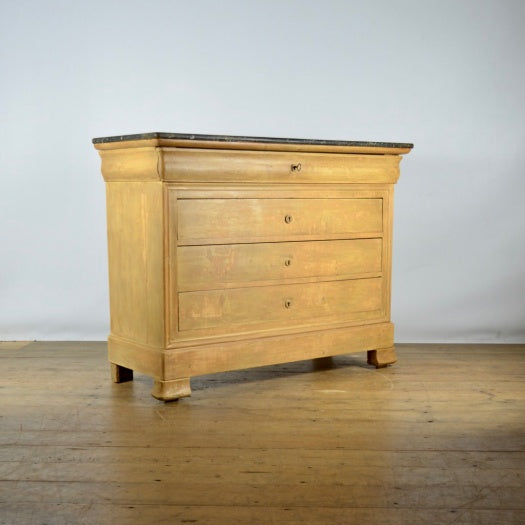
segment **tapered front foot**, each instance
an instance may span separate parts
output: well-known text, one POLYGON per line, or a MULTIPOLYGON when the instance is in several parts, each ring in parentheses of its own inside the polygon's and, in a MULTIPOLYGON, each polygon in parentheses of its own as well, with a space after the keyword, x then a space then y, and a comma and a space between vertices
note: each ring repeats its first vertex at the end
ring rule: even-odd
POLYGON ((377 368, 382 368, 394 363, 398 360, 397 359, 394 346, 391 347, 373 350, 369 350, 367 353, 367 362, 377 368))
POLYGON ((110 363, 112 381, 115 383, 119 383, 133 380, 133 370, 116 364, 114 363, 110 363))
POLYGON ((159 381, 155 380, 152 392, 151 391, 152 396, 159 400, 168 401, 176 400, 183 397, 187 397, 191 396, 190 379, 188 378, 183 378, 170 381, 159 381))

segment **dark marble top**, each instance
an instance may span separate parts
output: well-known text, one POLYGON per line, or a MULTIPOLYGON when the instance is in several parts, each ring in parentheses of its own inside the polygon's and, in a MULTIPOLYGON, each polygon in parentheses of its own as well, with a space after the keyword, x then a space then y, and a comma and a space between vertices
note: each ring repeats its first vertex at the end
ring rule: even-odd
POLYGON ((362 141, 331 140, 317 139, 282 138, 240 136, 213 135, 199 134, 171 133, 160 132, 153 132, 149 133, 125 135, 95 138, 91 141, 95 144, 148 139, 163 139, 186 140, 224 142, 241 142, 274 144, 295 144, 337 146, 372 147, 391 148, 412 148, 414 144, 408 143, 380 142, 362 141))

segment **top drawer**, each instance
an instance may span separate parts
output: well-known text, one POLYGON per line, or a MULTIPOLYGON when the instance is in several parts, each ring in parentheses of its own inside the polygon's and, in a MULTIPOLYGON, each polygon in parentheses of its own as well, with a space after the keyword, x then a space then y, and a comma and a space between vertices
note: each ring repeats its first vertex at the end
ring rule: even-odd
POLYGON ((381 198, 297 199, 249 199, 178 199, 178 241, 179 245, 198 244, 222 244, 230 242, 262 242, 282 239, 291 240, 342 238, 358 234, 381 234, 383 227, 383 211, 381 198))
POLYGON ((310 153, 294 152, 255 151, 171 148, 162 148, 159 152, 160 156, 158 168, 161 180, 180 182, 228 182, 293 183, 394 183, 398 180, 400 156, 396 155, 385 155, 310 153))

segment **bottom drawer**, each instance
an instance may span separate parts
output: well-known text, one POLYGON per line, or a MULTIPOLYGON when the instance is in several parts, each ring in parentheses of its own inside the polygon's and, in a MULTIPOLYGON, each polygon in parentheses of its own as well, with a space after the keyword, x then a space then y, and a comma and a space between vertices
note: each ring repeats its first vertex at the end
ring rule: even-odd
POLYGON ((278 327, 293 324, 303 324, 311 320, 312 324, 323 322, 339 322, 361 320, 378 317, 382 314, 383 278, 376 278, 297 284, 187 292, 179 293, 179 331, 213 329, 226 332, 231 327, 266 325, 278 327))

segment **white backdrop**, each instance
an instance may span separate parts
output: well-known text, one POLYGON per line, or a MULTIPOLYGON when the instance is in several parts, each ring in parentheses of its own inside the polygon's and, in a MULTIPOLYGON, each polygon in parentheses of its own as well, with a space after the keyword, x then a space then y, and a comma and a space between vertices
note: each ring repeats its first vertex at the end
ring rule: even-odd
POLYGON ((393 275, 393 316, 397 341, 525 342, 525 2, 518 0, 377 0, 373 1, 302 0, 88 1, 0 1, 0 172, 1 176, 0 339, 105 339, 109 324, 106 255, 104 187, 97 154, 90 143, 91 137, 155 131, 413 142, 416 148, 402 161, 402 173, 396 191, 393 275))

